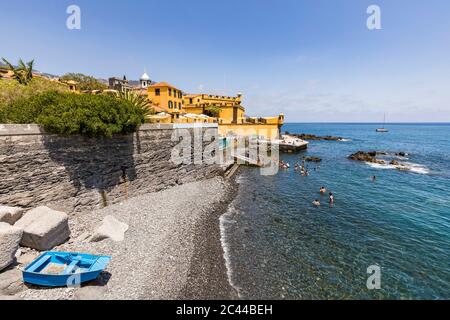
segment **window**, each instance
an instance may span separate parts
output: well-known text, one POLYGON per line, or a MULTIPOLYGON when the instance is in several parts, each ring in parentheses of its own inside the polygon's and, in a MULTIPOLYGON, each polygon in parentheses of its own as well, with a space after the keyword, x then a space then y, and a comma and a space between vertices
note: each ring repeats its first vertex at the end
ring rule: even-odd
POLYGON ((189 100, 189 104, 193 104, 193 99, 191 97, 189 100))
POLYGON ((168 104, 168 108, 171 109, 173 108, 173 104, 172 101, 169 101, 168 104))
POLYGON ((155 90, 155 96, 160 96, 160 89, 158 88, 156 89, 155 90))
POLYGON ((181 101, 179 104, 179 109, 183 108, 182 107, 181 101))
POLYGON ((170 88, 169 87, 168 92, 169 96, 173 95, 172 94, 172 89, 170 88))

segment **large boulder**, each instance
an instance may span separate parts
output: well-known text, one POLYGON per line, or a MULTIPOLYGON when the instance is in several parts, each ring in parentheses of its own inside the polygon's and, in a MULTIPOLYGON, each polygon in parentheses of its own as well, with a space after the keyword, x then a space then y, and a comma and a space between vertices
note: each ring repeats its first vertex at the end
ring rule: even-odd
POLYGON ((0 221, 0 271, 4 269, 14 262, 16 252, 17 252, 22 237, 23 231, 22 229, 8 224, 0 221))
POLYGON ((27 212, 14 226, 21 227, 24 231, 21 243, 22 246, 29 247, 41 251, 51 250, 52 248, 65 242, 70 236, 70 232, 68 222, 68 215, 65 213, 53 210, 47 207, 38 207, 27 212))
POLYGON ((19 207, 15 207, 3 206, 0 205, 0 222, 4 222, 12 225, 19 220, 22 216, 25 209, 19 207))
POLYGON ((96 242, 101 241, 105 239, 110 239, 117 242, 124 240, 124 234, 128 229, 128 225, 118 220, 112 216, 108 214, 104 219, 101 226, 97 229, 93 235, 90 240, 92 242, 96 242))
POLYGON ((21 270, 13 268, 0 273, 0 295, 14 295, 24 290, 25 288, 24 284, 21 270))

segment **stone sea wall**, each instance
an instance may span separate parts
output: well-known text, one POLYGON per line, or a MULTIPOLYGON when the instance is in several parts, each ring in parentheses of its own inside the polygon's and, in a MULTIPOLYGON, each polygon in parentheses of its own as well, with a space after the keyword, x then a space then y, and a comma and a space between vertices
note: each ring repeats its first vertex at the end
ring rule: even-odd
MULTIPOLYGON (((0 205, 17 206, 29 208, 43 205, 69 213, 101 208, 111 204, 120 202, 134 196, 169 188, 176 185, 223 175, 223 171, 219 165, 195 164, 175 164, 170 160, 173 147, 179 143, 171 139, 175 125, 167 124, 145 124, 133 135, 118 135, 111 138, 90 138, 79 136, 63 136, 48 134, 36 125, 0 125, 0 205)), ((204 124, 201 128, 186 127, 193 137, 193 131, 217 130, 217 125, 204 124)), ((203 142, 204 147, 212 142, 203 142)), ((194 139, 192 139, 192 151, 194 148, 194 139)))

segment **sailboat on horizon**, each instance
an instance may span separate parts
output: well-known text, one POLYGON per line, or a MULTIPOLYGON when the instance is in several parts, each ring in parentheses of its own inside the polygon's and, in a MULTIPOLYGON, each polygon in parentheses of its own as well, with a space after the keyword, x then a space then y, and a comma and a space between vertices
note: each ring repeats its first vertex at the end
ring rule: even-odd
POLYGON ((384 114, 383 128, 382 126, 382 128, 378 128, 377 127, 376 132, 385 133, 389 132, 389 130, 385 128, 386 120, 386 114, 384 114))

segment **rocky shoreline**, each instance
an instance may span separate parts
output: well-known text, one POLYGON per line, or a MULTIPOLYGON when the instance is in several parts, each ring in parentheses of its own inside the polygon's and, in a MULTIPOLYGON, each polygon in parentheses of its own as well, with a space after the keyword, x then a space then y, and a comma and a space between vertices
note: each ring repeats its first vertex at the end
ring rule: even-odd
POLYGON ((176 186, 170 189, 133 198, 128 201, 90 212, 79 213, 69 216, 69 223, 71 237, 69 241, 52 249, 56 251, 72 251, 113 256, 111 263, 96 281, 83 285, 79 288, 40 288, 24 284, 20 281, 21 273, 19 269, 34 259, 40 252, 26 248, 20 248, 16 263, 5 271, 0 272, 0 295, 5 299, 60 300, 123 299, 127 300, 144 299, 230 299, 237 298, 237 294, 229 283, 220 238, 219 217, 227 208, 230 201, 234 198, 236 187, 233 181, 217 177, 212 179, 176 186), (123 239, 102 237, 92 242, 93 236, 98 234, 99 227, 108 216, 128 227, 123 232, 123 239), (15 290, 5 290, 11 287, 15 290))
POLYGON ((304 140, 315 140, 320 141, 318 140, 333 141, 343 141, 344 139, 343 137, 333 136, 319 136, 312 134, 307 134, 303 133, 299 134, 294 134, 286 132, 286 134, 288 134, 297 138, 304 140))

